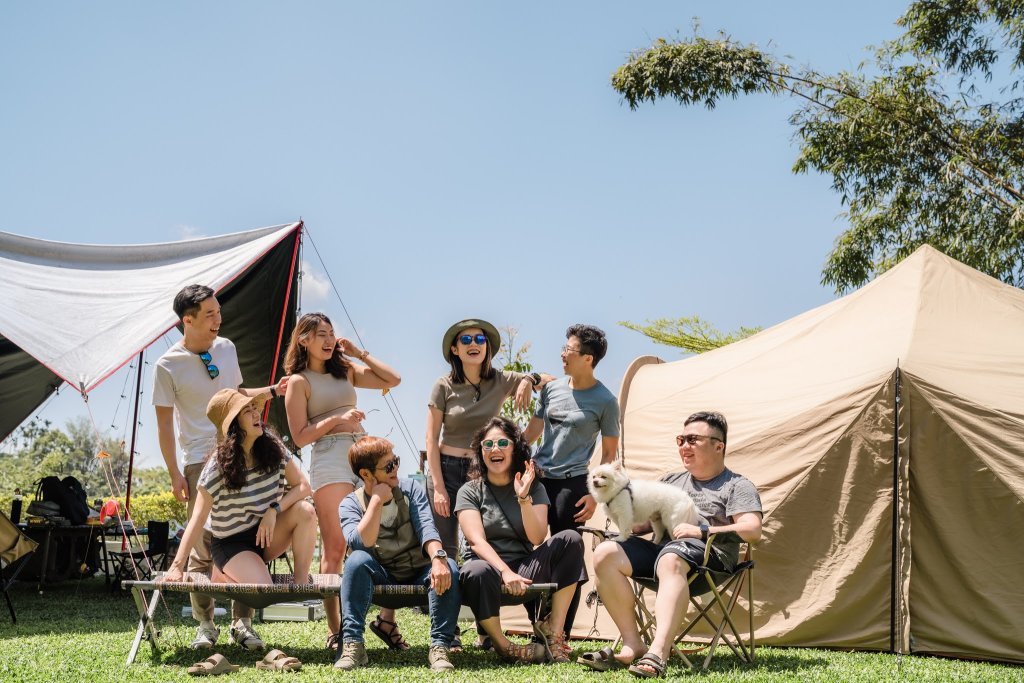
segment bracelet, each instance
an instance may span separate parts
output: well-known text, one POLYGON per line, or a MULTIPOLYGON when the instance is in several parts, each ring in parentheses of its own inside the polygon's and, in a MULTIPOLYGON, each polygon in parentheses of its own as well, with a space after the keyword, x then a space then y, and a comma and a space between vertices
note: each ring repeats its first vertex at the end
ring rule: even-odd
POLYGON ((524 497, 517 496, 517 501, 520 505, 528 503, 531 504, 533 503, 532 499, 532 495, 528 495, 524 497))
POLYGON ((365 360, 370 354, 369 350, 364 349, 362 353, 359 357, 361 361, 365 361, 365 360))
POLYGON ((269 389, 271 396, 272 399, 277 399, 278 395, 276 391, 276 387, 272 384, 269 389))

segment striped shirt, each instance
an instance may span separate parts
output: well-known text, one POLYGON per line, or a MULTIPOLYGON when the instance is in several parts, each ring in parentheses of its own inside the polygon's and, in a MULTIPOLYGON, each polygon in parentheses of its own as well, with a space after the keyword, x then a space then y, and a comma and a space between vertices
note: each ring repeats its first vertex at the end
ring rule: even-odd
POLYGON ((286 483, 285 468, 292 455, 286 454, 279 467, 267 473, 260 473, 254 469, 247 470, 245 482, 241 488, 233 491, 226 488, 223 475, 218 468, 214 458, 210 458, 199 477, 198 484, 209 493, 213 501, 207 528, 211 530, 214 537, 223 538, 240 532, 259 524, 271 503, 279 501, 284 492, 286 483))

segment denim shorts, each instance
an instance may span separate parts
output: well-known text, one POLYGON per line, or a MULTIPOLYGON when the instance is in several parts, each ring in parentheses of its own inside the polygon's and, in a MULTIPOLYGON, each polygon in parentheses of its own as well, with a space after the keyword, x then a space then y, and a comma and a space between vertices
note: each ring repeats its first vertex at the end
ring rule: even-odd
POLYGON ((331 434, 322 437, 313 444, 310 465, 310 481, 311 487, 314 491, 326 485, 337 483, 348 483, 358 487, 360 480, 353 472, 350 465, 348 455, 350 449, 355 442, 367 435, 363 432, 331 434))

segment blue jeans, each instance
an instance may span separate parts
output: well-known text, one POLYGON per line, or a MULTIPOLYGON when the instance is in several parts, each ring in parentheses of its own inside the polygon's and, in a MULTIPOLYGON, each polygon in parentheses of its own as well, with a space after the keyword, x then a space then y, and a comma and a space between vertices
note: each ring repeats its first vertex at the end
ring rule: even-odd
MULTIPOLYGON (((374 586, 398 583, 388 571, 365 550, 353 550, 344 564, 341 592, 342 616, 342 642, 364 642, 365 619, 372 600, 374 586)), ((457 563, 451 558, 447 559, 452 578, 452 586, 440 596, 432 588, 428 592, 429 613, 431 620, 431 646, 450 647, 457 623, 461 602, 457 563)), ((431 566, 429 564, 410 582, 429 586, 431 566)))

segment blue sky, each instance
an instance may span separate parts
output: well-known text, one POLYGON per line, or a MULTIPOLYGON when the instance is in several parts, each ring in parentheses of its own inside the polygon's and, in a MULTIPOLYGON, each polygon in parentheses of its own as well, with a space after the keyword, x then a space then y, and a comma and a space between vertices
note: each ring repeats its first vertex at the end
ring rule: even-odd
MULTIPOLYGON (((787 119, 797 103, 761 97, 721 102, 713 112, 661 102, 631 112, 609 85, 610 74, 635 50, 660 37, 687 36, 695 16, 708 36, 722 31, 823 70, 851 69, 867 55, 864 47, 896 36, 901 4, 874 0, 858 3, 653 2, 387 3, 298 2, 138 3, 5 3, 0 6, 0 230, 52 240, 109 244, 174 241, 192 236, 220 234, 303 219, 368 348, 402 372, 404 382, 393 393, 420 448, 429 386, 444 370, 439 338, 452 321, 475 316, 518 328, 536 368, 559 373, 558 353, 568 324, 587 321, 607 330, 611 350, 596 374, 616 392, 629 361, 646 353, 676 360, 678 353, 617 325, 618 321, 699 314, 723 329, 774 324, 835 297, 819 284, 821 266, 842 225, 840 202, 823 176, 795 176, 789 171, 797 153, 787 119)), ((303 310, 326 310, 343 333, 348 325, 308 244, 303 310)), ((124 423, 125 405, 117 403, 126 377, 120 373, 95 392, 91 404, 99 426, 124 423)), ((160 465, 148 388, 142 415, 141 463, 160 465)), ((83 412, 81 398, 66 389, 43 413, 58 423, 83 412)), ((371 432, 387 433, 393 426, 383 410, 366 421, 371 432)), ((360 404, 371 409, 381 402, 363 392, 360 404)))

